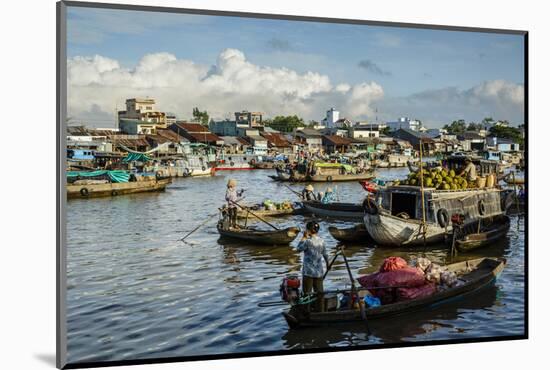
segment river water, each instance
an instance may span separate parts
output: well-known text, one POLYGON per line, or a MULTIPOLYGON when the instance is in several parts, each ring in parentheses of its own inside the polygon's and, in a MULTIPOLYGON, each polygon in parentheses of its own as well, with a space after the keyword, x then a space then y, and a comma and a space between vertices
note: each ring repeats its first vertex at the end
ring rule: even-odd
MULTIPOLYGON (((67 208, 68 260, 67 317, 69 362, 109 361, 297 349, 336 347, 431 340, 476 338, 524 334, 524 220, 514 216, 507 238, 490 247, 455 257, 454 261, 485 256, 505 256, 509 262, 494 287, 485 288, 461 300, 445 304, 436 309, 370 323, 372 335, 367 338, 364 324, 345 324, 313 329, 289 330, 281 312, 283 306, 258 308, 258 302, 279 300, 278 288, 283 275, 300 272, 301 256, 294 248, 299 238, 289 246, 263 247, 220 239, 215 227, 216 217, 182 243, 179 239, 214 213, 222 205, 228 177, 237 178, 240 188, 246 189, 244 203, 260 202, 267 198, 278 201, 297 199, 288 189, 268 177, 271 171, 246 171, 220 172, 214 177, 175 179, 165 192, 70 201, 67 208)), ((423 253, 423 249, 401 249, 377 247, 370 245, 347 245, 346 252, 353 274, 357 276, 375 271, 387 256, 400 256, 408 260, 423 253)), ((349 288, 349 279, 341 257, 326 278, 325 288, 349 288)), ((340 201, 360 201, 365 194, 358 182, 339 183, 336 188, 340 201)), ((425 256, 438 263, 450 263, 447 247, 430 245, 425 256)), ((328 225, 352 225, 344 221, 321 221, 321 233, 331 254, 337 244, 327 231, 328 225)), ((273 220, 278 226, 304 225, 304 216, 293 216, 273 220)), ((378 178, 402 177, 408 170, 379 170, 378 178)), ((325 190, 322 183, 316 190, 325 190)))

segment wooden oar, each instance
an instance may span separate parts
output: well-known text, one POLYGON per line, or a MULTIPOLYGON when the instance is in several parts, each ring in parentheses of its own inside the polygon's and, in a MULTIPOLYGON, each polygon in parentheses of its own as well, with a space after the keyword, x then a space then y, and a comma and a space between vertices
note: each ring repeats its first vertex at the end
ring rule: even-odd
MULTIPOLYGON (((346 256, 344 252, 342 250, 342 254, 351 283, 351 297, 355 293, 357 299, 359 299, 359 295, 357 291, 352 273, 346 256)), ((371 331, 368 323, 367 314, 366 316, 365 308, 363 303, 359 303, 361 311, 361 315, 365 322, 367 329, 367 340, 370 335, 371 335, 371 331)))
POLYGON ((335 253, 332 260, 327 267, 327 271, 325 273, 323 277, 323 281, 324 280, 331 269, 337 257, 340 252, 340 248, 338 248, 335 253))
POLYGON ((296 195, 302 199, 303 199, 303 198, 302 194, 292 189, 292 188, 285 184, 284 186, 287 188, 296 195))
POLYGON ((249 213, 257 218, 271 227, 278 231, 280 231, 280 229, 275 226, 267 221, 261 217, 250 211, 250 209, 244 207, 238 203, 230 200, 231 203, 237 205, 237 206, 245 211, 249 212, 249 213))
POLYGON ((182 238, 179 240, 183 242, 186 238, 192 234, 209 221, 215 216, 219 214, 218 213, 217 211, 216 213, 209 216, 208 217, 205 221, 200 224, 190 232, 182 238))

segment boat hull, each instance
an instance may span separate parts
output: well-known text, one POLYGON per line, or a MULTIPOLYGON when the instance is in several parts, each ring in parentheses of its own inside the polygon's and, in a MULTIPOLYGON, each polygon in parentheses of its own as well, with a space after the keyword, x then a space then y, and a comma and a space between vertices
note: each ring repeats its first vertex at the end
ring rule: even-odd
MULTIPOLYGON (((365 309, 364 314, 367 320, 373 320, 412 312, 437 306, 447 301, 476 291, 493 283, 505 267, 506 260, 502 258, 481 258, 445 266, 450 271, 454 271, 465 283, 457 287, 440 291, 430 296, 419 299, 404 301, 365 309)), ((352 309, 339 311, 319 312, 310 312, 301 306, 294 306, 282 313, 291 328, 319 326, 349 322, 366 321, 359 309, 352 309)))
POLYGON ((485 232, 468 235, 462 239, 456 240, 456 248, 460 251, 465 252, 487 246, 505 237, 510 227, 510 218, 507 216, 501 216, 498 220, 494 221, 495 225, 485 232))
POLYGON ((222 237, 227 237, 267 245, 281 245, 288 244, 294 240, 298 236, 300 229, 296 227, 291 227, 281 230, 265 231, 249 229, 235 230, 227 230, 218 225, 218 231, 222 237))
POLYGON ((134 182, 120 183, 93 184, 81 185, 67 185, 67 199, 81 199, 116 196, 138 193, 164 191, 167 185, 172 182, 170 178, 165 178, 165 179, 141 181, 134 182))
POLYGON ((329 233, 337 240, 341 242, 361 242, 372 241, 370 235, 363 224, 358 224, 353 227, 340 229, 333 226, 328 227, 329 233))
POLYGON ((330 203, 324 204, 320 202, 316 201, 303 201, 302 203, 305 212, 315 214, 313 215, 334 218, 355 220, 359 221, 363 219, 364 213, 362 206, 360 204, 348 203, 330 203))

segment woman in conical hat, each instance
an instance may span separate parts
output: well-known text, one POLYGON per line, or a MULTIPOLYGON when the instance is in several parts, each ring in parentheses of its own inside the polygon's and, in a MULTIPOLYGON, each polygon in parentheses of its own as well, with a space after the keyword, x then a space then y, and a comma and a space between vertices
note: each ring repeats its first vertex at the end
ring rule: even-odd
POLYGON ((307 201, 310 201, 315 200, 314 187, 310 184, 303 189, 302 194, 302 198, 307 201))
POLYGON ((236 191, 237 181, 234 179, 229 179, 227 185, 227 189, 225 197, 227 204, 230 222, 230 225, 235 228, 237 227, 237 206, 235 203, 239 201, 242 194, 244 190, 236 191))

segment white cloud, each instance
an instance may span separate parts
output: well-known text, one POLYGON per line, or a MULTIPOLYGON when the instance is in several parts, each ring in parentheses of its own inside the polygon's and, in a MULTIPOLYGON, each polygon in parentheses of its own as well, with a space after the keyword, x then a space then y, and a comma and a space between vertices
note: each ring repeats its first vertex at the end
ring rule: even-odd
POLYGON ((71 58, 68 62, 68 78, 69 94, 68 102, 69 116, 77 118, 90 118, 93 112, 104 120, 108 117, 114 117, 115 107, 122 108, 126 97, 147 96, 156 98, 159 109, 176 113, 181 118, 189 118, 193 107, 205 108, 213 118, 229 117, 233 111, 244 109, 264 111, 268 117, 281 114, 297 114, 307 120, 312 119, 320 120, 328 106, 340 106, 347 117, 358 119, 372 113, 371 103, 383 97, 383 88, 374 82, 351 85, 344 83, 333 86, 328 76, 313 72, 299 73, 291 69, 259 66, 249 62, 241 51, 234 49, 225 49, 219 55, 215 65, 210 67, 193 63, 192 61, 180 59, 169 53, 146 54, 133 69, 124 68, 115 60, 100 56, 71 58))

